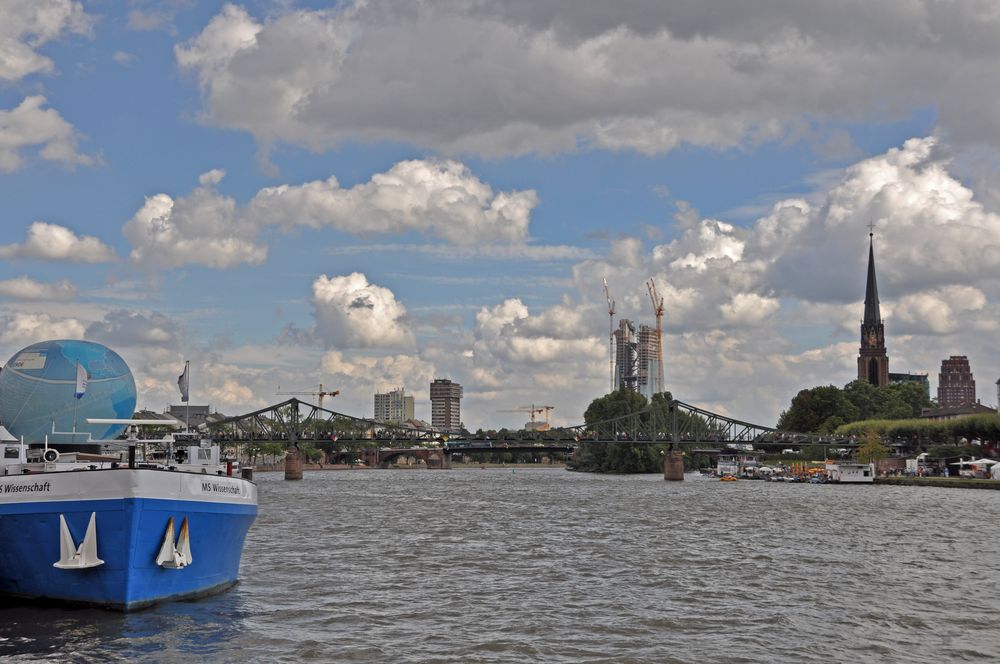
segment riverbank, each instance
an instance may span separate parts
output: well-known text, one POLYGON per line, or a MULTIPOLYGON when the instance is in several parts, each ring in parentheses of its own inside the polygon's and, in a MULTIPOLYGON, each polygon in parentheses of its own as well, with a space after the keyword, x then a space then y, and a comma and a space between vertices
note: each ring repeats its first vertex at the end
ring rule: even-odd
POLYGON ((912 477, 900 476, 898 477, 876 477, 873 483, 877 484, 903 486, 927 486, 945 488, 1000 490, 1000 481, 954 477, 912 477))
MULTIPOLYGON (((530 470, 535 469, 550 469, 555 468, 564 469, 566 464, 558 463, 549 464, 533 463, 458 463, 452 462, 452 469, 489 469, 506 468, 530 470)), ((303 471, 323 471, 372 470, 372 467, 361 465, 333 464, 307 464, 303 466, 303 471)), ((255 467, 254 473, 284 472, 284 464, 264 465, 255 467)), ((427 468, 424 464, 418 465, 404 465, 392 466, 392 469, 403 469, 422 470, 427 468)))

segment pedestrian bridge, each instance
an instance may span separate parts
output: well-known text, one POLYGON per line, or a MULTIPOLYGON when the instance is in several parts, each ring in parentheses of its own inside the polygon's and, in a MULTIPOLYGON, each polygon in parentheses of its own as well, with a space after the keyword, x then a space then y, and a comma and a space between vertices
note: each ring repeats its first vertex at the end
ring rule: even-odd
POLYGON ((364 448, 409 449, 433 447, 472 455, 504 451, 550 450, 571 451, 584 442, 639 445, 657 444, 677 449, 712 447, 777 449, 802 445, 825 445, 849 448, 857 446, 857 439, 791 432, 738 420, 679 401, 655 402, 642 411, 596 423, 554 428, 547 431, 522 431, 510 432, 498 439, 477 438, 466 432, 446 429, 413 427, 358 417, 324 408, 294 398, 247 414, 228 418, 208 425, 214 439, 236 443, 281 442, 296 447, 299 442, 332 443, 334 447, 355 450, 364 448))

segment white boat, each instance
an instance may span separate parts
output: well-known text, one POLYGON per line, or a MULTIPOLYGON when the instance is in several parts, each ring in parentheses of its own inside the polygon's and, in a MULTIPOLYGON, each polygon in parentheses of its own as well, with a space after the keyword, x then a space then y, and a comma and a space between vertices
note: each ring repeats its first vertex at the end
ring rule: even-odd
MULTIPOLYGON (((220 460, 220 447, 193 434, 174 434, 157 441, 136 441, 134 425, 129 441, 88 441, 84 444, 29 446, 17 441, 0 444, 0 595, 88 604, 128 611, 171 600, 197 597, 225 590, 236 583, 244 539, 257 513, 257 489, 248 471, 244 477, 233 476, 232 465, 220 460)), ((153 422, 131 421, 133 425, 153 422)))
POLYGON ((826 472, 830 482, 836 483, 869 484, 874 484, 875 468, 874 463, 867 463, 837 462, 839 463, 826 464, 826 472))

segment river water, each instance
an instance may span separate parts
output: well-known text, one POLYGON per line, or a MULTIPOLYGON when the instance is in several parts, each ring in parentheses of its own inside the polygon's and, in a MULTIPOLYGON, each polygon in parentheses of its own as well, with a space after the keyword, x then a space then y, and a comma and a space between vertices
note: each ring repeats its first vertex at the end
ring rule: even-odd
POLYGON ((995 661, 1000 657, 1000 536, 1000 492, 905 487, 805 485, 746 481, 725 483, 690 476, 680 483, 665 483, 661 476, 601 476, 554 469, 501 469, 308 472, 302 482, 285 482, 279 473, 259 474, 260 514, 247 539, 239 586, 222 595, 126 615, 94 610, 11 606, 0 607, 0 657, 11 661, 304 662, 892 662, 995 661))

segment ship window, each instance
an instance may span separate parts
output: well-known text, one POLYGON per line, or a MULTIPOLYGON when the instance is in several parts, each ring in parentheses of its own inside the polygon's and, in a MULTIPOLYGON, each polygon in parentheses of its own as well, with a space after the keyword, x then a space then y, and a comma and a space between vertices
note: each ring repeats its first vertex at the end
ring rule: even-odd
POLYGON ((211 449, 201 448, 198 451, 198 457, 200 461, 211 461, 211 449))
POLYGON ((18 447, 5 447, 4 452, 4 459, 16 459, 20 456, 18 447))
POLYGON ((867 477, 870 475, 870 471, 869 470, 865 470, 864 472, 863 470, 863 476, 867 477))

